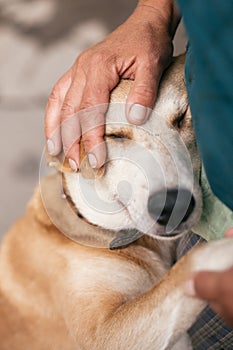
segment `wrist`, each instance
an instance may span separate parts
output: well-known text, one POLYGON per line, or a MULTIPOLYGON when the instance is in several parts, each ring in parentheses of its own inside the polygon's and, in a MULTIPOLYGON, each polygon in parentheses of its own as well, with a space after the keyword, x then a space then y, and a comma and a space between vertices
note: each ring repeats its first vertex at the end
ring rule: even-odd
POLYGON ((169 0, 140 0, 134 12, 137 16, 137 13, 141 18, 141 19, 145 20, 149 22, 154 26, 158 26, 162 27, 167 30, 172 39, 174 37, 177 27, 180 21, 180 14, 177 6, 175 1, 169 0))

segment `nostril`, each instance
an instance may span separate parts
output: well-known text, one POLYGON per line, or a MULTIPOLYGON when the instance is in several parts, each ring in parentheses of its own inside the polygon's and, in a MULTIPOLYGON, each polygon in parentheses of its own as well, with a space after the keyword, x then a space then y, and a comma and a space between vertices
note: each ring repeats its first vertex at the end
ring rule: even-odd
POLYGON ((180 222, 184 222, 187 221, 187 220, 193 211, 195 206, 195 200, 192 194, 191 197, 191 198, 187 209, 185 215, 184 214, 182 221, 180 222))
POLYGON ((164 226, 168 223, 176 202, 178 190, 169 190, 167 193, 165 203, 161 213, 157 221, 160 225, 164 225, 164 226))
POLYGON ((165 191, 157 192, 150 196, 148 203, 148 210, 150 214, 159 224, 164 226, 168 224, 174 209, 176 220, 178 224, 186 221, 192 212, 195 206, 195 202, 194 198, 191 193, 191 192, 185 189, 173 189, 165 191))

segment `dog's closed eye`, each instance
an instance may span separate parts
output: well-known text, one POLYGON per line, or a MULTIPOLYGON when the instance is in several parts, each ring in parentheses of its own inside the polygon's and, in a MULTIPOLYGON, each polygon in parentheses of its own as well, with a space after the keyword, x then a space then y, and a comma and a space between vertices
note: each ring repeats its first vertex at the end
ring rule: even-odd
POLYGON ((120 133, 113 133, 109 134, 106 134, 106 137, 113 139, 121 139, 125 138, 125 135, 120 133))
POLYGON ((133 139, 133 134, 131 130, 129 129, 122 129, 118 130, 115 130, 111 132, 106 132, 105 137, 116 140, 122 141, 124 139, 133 139))
POLYGON ((180 115, 176 117, 172 120, 172 124, 175 128, 180 129, 181 129, 184 123, 186 115, 187 109, 185 112, 180 115))

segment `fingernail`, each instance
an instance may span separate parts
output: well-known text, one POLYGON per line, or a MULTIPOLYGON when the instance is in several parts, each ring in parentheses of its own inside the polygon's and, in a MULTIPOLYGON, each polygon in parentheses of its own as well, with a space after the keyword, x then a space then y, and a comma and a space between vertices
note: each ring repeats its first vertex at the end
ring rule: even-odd
POLYGON ((48 139, 47 142, 47 148, 50 155, 53 155, 55 150, 55 146, 52 140, 50 139, 48 139))
POLYGON ((77 172, 78 168, 76 163, 73 159, 69 158, 69 161, 68 159, 70 167, 72 170, 72 171, 77 172))
POLYGON ((143 123, 146 119, 148 114, 147 112, 147 108, 139 104, 133 104, 130 109, 128 114, 128 118, 134 123, 143 123))
POLYGON ((192 279, 188 279, 184 284, 184 292, 188 295, 193 297, 197 295, 196 294, 194 284, 194 280, 192 279))
POLYGON ((92 169, 93 167, 93 169, 97 167, 97 160, 94 154, 93 153, 89 153, 88 156, 88 160, 91 167, 92 169))

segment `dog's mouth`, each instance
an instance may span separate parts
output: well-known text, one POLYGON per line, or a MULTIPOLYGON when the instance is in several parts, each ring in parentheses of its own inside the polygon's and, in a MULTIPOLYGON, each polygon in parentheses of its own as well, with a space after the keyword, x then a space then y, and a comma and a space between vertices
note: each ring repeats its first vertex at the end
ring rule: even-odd
MULTIPOLYGON (((115 230, 109 227, 105 226, 107 236, 108 235, 107 230, 112 231, 112 235, 109 238, 107 245, 110 250, 123 249, 129 246, 143 236, 148 236, 160 240, 172 240, 177 239, 190 230, 193 225, 195 225, 199 217, 196 213, 195 208, 195 200, 191 192, 187 194, 184 189, 181 198, 191 196, 190 204, 182 207, 178 206, 179 222, 173 220, 174 227, 168 225, 175 207, 173 201, 170 197, 172 192, 173 199, 178 197, 172 191, 168 191, 168 198, 163 205, 163 209, 158 210, 159 205, 154 203, 155 196, 152 195, 149 199, 147 206, 145 204, 144 213, 140 210, 138 201, 133 201, 125 203, 118 198, 117 202, 118 202, 122 209, 122 211, 128 218, 126 226, 115 230)), ((74 213, 83 221, 92 226, 98 226, 101 228, 98 223, 93 223, 86 219, 84 214, 79 211, 73 202, 71 197, 66 192, 66 200, 74 213)), ((155 195, 160 201, 161 197, 160 192, 155 195)))
POLYGON ((131 222, 135 225, 135 229, 150 236, 161 238, 166 238, 170 239, 178 237, 195 225, 199 218, 200 212, 197 207, 195 198, 192 192, 184 188, 180 188, 179 190, 175 189, 171 189, 157 192, 151 195, 148 200, 147 207, 142 211, 143 206, 136 205, 135 200, 127 204, 120 202, 120 204, 124 207, 124 211, 127 212, 131 222))

